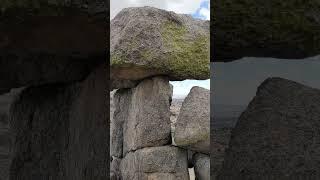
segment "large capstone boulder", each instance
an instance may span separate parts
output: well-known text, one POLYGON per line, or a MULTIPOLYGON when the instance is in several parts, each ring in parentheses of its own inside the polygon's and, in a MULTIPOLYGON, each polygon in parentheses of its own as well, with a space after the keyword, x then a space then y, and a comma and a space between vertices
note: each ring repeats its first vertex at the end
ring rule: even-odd
POLYGON ((122 180, 184 180, 189 180, 188 168, 187 163, 187 154, 186 150, 181 149, 177 147, 171 146, 162 146, 160 147, 151 147, 140 149, 136 151, 128 153, 125 158, 121 161, 121 165, 120 165, 122 180))
POLYGON ((269 78, 262 83, 258 88, 256 95, 242 114, 232 132, 229 148, 226 152, 226 156, 221 171, 218 176, 217 180, 244 179, 306 179, 317 179, 320 172, 320 136, 319 132, 320 126, 320 90, 316 89, 288 80, 280 78, 269 78))
POLYGON ((176 13, 149 7, 140 7, 138 8, 127 8, 122 10, 111 22, 111 45, 110 49, 111 53, 111 79, 120 80, 139 80, 150 76, 161 75, 167 75, 172 80, 197 79, 209 79, 209 21, 193 19, 191 15, 174 14, 176 13))
POLYGON ((193 158, 194 160, 194 166, 195 176, 197 180, 210 180, 210 156, 204 154, 198 153, 196 153, 193 158))
POLYGON ((193 87, 188 95, 185 99, 180 110, 176 125, 175 131, 174 140, 177 146, 181 146, 197 152, 201 152, 209 155, 210 147, 210 109, 209 111, 210 105, 210 91, 206 89, 199 87, 193 87))
POLYGON ((0 77, 6 78, 0 78, 0 93, 8 92, 12 88, 35 85, 42 85, 50 83, 64 83, 84 80, 97 66, 106 61, 106 42, 105 33, 110 31, 106 25, 107 13, 107 3, 102 0, 90 0, 86 1, 78 0, 73 1, 65 0, 59 0, 55 1, 47 0, 39 0, 27 1, 23 0, 9 1, 0 1, 0 77))
POLYGON ((10 169, 10 179, 15 180, 22 179, 26 180, 43 179, 63 180, 74 179, 82 180, 101 179, 105 179, 109 178, 108 167, 109 169, 109 147, 108 142, 109 134, 107 130, 109 127, 108 114, 106 103, 106 96, 108 85, 105 79, 106 71, 106 66, 101 66, 94 71, 83 81, 78 83, 66 84, 51 84, 24 89, 11 106, 9 115, 10 125, 15 135, 13 160, 10 169))

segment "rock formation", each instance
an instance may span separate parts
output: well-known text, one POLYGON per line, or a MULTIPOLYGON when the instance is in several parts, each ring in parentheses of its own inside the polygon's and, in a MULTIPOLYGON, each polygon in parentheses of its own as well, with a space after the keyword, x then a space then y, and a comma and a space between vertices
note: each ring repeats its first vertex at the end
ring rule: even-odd
POLYGON ((10 179, 46 179, 50 177, 54 179, 77 179, 81 180, 96 179, 104 179, 108 177, 108 170, 109 164, 108 157, 109 145, 105 140, 109 138, 108 129, 106 105, 104 99, 108 88, 105 80, 106 68, 102 66, 93 72, 83 81, 78 83, 68 84, 53 84, 34 87, 29 87, 23 90, 11 107, 10 118, 11 127, 15 135, 14 154, 10 170, 10 179))
POLYGON ((210 102, 210 91, 203 88, 197 87, 193 87, 188 95, 185 99, 182 105, 177 121, 174 140, 177 146, 185 147, 191 150, 204 153, 209 155, 210 147, 210 102))
MULTIPOLYGON (((57 179, 61 180, 72 179, 108 179, 109 158, 108 154, 109 148, 108 137, 109 122, 108 113, 108 86, 107 78, 109 74, 106 64, 106 44, 105 33, 110 31, 105 21, 109 19, 107 5, 103 0, 74 1, 60 0, 56 1, 42 0, 27 1, 23 0, 15 1, 0 1, 0 94, 8 92, 13 88, 27 87, 18 96, 10 108, 8 131, 12 134, 14 142, 11 151, 12 164, 8 163, 7 167, 10 171, 10 179, 57 179)), ((1 171, 5 169, 1 167, 1 171)))
POLYGON ((320 136, 318 132, 320 125, 319 119, 320 115, 320 90, 311 88, 292 81, 280 78, 269 78, 260 85, 254 98, 250 103, 247 109, 242 113, 236 126, 232 132, 229 148, 226 153, 225 161, 221 171, 218 176, 217 180, 232 179, 318 179, 319 170, 320 168, 319 163, 320 136))
POLYGON ((218 0, 211 7, 214 23, 212 23, 213 34, 210 37, 215 46, 212 46, 213 57, 212 61, 227 61, 239 59, 243 57, 269 57, 287 59, 300 59, 313 56, 320 54, 320 43, 319 39, 320 19, 320 3, 316 0, 311 0, 307 2, 296 0, 287 1, 277 0, 271 0, 267 1, 261 0, 249 0, 245 1, 231 0, 218 0))
POLYGON ((0 1, 0 76, 6 78, 0 78, 0 92, 7 92, 12 88, 35 85, 42 85, 50 83, 71 82, 79 81, 84 79, 100 64, 106 61, 105 55, 106 43, 105 37, 106 27, 105 22, 107 18, 107 4, 101 0, 76 1, 62 0, 53 1, 49 0, 41 0, 27 1, 23 0, 9 1, 0 1))
POLYGON ((195 175, 197 179, 202 180, 210 180, 210 156, 204 154, 198 153, 196 153, 193 158, 194 158, 195 175))
POLYGON ((111 22, 111 57, 110 61, 111 67, 111 76, 112 82, 118 82, 111 86, 114 88, 132 87, 132 84, 125 84, 130 82, 157 75, 166 75, 172 80, 197 79, 208 79, 209 75, 209 21, 197 20, 188 15, 181 15, 150 7, 142 7, 140 8, 127 8, 122 10, 111 22), (120 87, 119 82, 122 82, 120 87))
MULTIPOLYGON (((111 135, 110 139, 112 159, 111 163, 112 171, 111 178, 124 180, 135 179, 174 180, 178 179, 189 180, 188 167, 192 163, 188 154, 188 150, 172 144, 170 116, 170 106, 172 99, 172 87, 170 87, 169 80, 203 79, 209 79, 209 22, 194 19, 186 15, 181 15, 150 7, 128 8, 121 11, 111 22, 111 57, 110 61, 111 67, 111 89, 118 89, 114 96, 114 113, 111 123, 111 135)), ((193 105, 195 109, 200 109, 204 106, 198 107, 201 103, 194 101, 193 105)), ((200 92, 202 98, 209 100, 208 93, 200 92)), ((208 116, 207 123, 202 125, 209 129, 209 112, 204 111, 208 116)), ((195 112, 197 117, 201 117, 201 113, 195 112)), ((186 134, 182 134, 180 138, 185 138, 186 134)), ((209 103, 206 103, 207 109, 209 109, 209 103)))

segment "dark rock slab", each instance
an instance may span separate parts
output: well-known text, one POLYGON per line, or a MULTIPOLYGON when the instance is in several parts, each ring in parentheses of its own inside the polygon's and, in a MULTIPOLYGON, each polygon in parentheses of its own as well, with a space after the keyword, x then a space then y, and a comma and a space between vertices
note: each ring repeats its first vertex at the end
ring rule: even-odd
POLYGON ((106 73, 106 67, 102 66, 93 72, 82 82, 71 84, 52 84, 34 87, 29 87, 22 91, 22 92, 12 105, 10 112, 10 123, 15 135, 15 139, 13 159, 10 171, 10 179, 14 180, 19 179, 31 180, 38 179, 49 179, 58 180, 77 179, 81 180, 102 179, 100 180, 109 178, 108 167, 109 169, 109 134, 107 130, 109 126, 108 114, 106 100, 106 95, 108 87, 105 77, 106 73))
POLYGON ((269 78, 262 83, 259 87, 256 95, 240 118, 232 132, 229 148, 226 152, 225 160, 223 164, 222 169, 218 176, 217 180, 234 179, 306 179, 318 179, 320 165, 319 161, 320 153, 320 136, 319 132, 320 126, 320 90, 308 87, 292 81, 280 78, 269 78))
POLYGON ((211 29, 213 29, 213 33, 210 37, 214 45, 211 45, 213 56, 212 61, 229 61, 239 59, 243 57, 269 57, 287 59, 300 59, 313 56, 320 54, 320 17, 320 4, 318 0, 311 0, 307 2, 296 0, 285 1, 279 0, 248 0, 244 1, 234 0, 217 0, 211 7, 211 11, 214 18, 214 23, 211 23, 211 29))

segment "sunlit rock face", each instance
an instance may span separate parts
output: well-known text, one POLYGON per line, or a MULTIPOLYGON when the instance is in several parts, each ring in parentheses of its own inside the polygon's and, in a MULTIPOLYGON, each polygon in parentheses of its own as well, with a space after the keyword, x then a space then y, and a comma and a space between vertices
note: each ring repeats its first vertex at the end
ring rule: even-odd
POLYGON ((178 14, 150 7, 140 7, 138 8, 127 8, 122 10, 111 22, 111 57, 110 61, 111 67, 111 79, 124 80, 139 80, 150 76, 161 75, 166 75, 172 80, 197 79, 209 79, 209 21, 193 19, 191 16, 178 14))

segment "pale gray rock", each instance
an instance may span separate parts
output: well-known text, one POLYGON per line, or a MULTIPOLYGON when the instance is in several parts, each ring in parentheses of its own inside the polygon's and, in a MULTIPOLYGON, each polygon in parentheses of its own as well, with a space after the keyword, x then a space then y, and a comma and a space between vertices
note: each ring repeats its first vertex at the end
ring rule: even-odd
POLYGON ((218 176, 217 180, 228 180, 261 179, 318 179, 320 167, 319 159, 320 155, 320 136, 319 132, 320 126, 320 90, 316 89, 288 80, 280 78, 269 78, 262 83, 258 88, 256 95, 245 110, 241 115, 232 133, 229 145, 221 171, 218 176))
POLYGON ((209 111, 210 106, 209 102, 210 96, 210 91, 206 89, 199 87, 193 87, 188 95, 185 99, 180 110, 176 125, 174 139, 177 146, 185 147, 189 149, 197 152, 201 152, 209 155, 210 147, 210 109, 209 111))
POLYGON ((110 166, 110 180, 121 180, 120 167, 121 159, 120 159, 116 157, 112 157, 112 160, 110 166))
POLYGON ((121 162, 121 166, 120 164, 122 179, 125 180, 162 180, 166 179, 171 180, 189 180, 188 168, 187 161, 187 154, 186 150, 181 149, 177 147, 171 146, 162 146, 160 147, 151 147, 140 149, 136 151, 128 153, 121 162))
MULTIPOLYGON (((124 121, 122 129, 123 129, 123 155, 130 151, 133 151, 145 147, 166 145, 171 143, 170 128, 170 100, 172 96, 168 78, 164 77, 154 77, 149 79, 145 79, 134 88, 132 89, 123 89, 122 93, 124 94, 119 97, 122 102, 121 98, 130 97, 128 101, 124 100, 123 106, 121 111, 116 110, 114 120, 118 122, 124 121)), ((118 94, 118 90, 116 94, 118 94)))
POLYGON ((10 120, 10 125, 15 135, 15 139, 13 159, 10 171, 10 179, 15 180, 22 179, 27 180, 42 179, 63 180, 76 179, 80 180, 103 179, 109 178, 108 168, 110 163, 108 154, 109 148, 107 141, 109 135, 107 130, 109 127, 108 115, 109 113, 106 109, 106 91, 108 88, 106 80, 105 82, 106 67, 102 66, 91 73, 84 81, 73 84, 52 84, 36 87, 30 87, 23 90, 11 107, 9 116, 10 120))
POLYGON ((198 153, 196 153, 193 158, 194 160, 194 168, 196 180, 210 180, 210 156, 204 154, 198 153))
POLYGON ((110 62, 111 66, 111 80, 138 80, 157 75, 167 75, 172 80, 197 79, 208 79, 210 74, 209 61, 209 38, 210 34, 209 29, 209 21, 200 20, 192 18, 192 16, 179 14, 151 7, 136 7, 132 8, 126 8, 116 15, 111 22, 111 34, 110 38, 111 44, 110 48, 111 56, 110 62))

